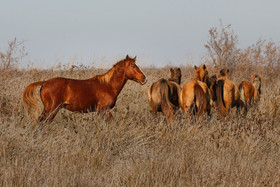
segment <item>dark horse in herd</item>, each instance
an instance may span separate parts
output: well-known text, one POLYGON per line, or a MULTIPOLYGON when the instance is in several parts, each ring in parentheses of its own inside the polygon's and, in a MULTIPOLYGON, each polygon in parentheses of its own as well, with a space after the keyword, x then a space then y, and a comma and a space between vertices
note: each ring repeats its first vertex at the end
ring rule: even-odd
MULTIPOLYGON (((200 117, 204 112, 211 116, 211 108, 216 108, 220 116, 225 117, 229 116, 231 108, 236 106, 239 113, 239 108, 244 109, 246 114, 248 107, 254 102, 258 102, 261 94, 261 75, 252 75, 252 82, 246 81, 242 81, 236 86, 229 78, 229 69, 222 69, 219 76, 209 76, 208 72, 205 65, 199 67, 195 66, 195 71, 194 78, 183 85, 182 90, 180 86, 181 82, 181 68, 170 68, 171 75, 169 79, 162 78, 155 82, 148 88, 147 97, 151 110, 154 115, 158 112, 163 112, 168 122, 173 122, 175 112, 180 108, 188 115, 190 119, 200 117)), ((126 58, 118 62, 106 73, 102 75, 97 75, 91 78, 83 80, 71 79, 60 77, 53 78, 45 81, 34 82, 25 88, 22 98, 24 106, 32 117, 36 118, 39 114, 41 107, 40 103, 42 103, 44 108, 38 119, 41 123, 51 122, 56 115, 60 108, 64 108, 71 111, 88 112, 96 111, 105 116, 107 120, 112 121, 113 119, 110 109, 114 107, 118 96, 124 86, 129 79, 144 85, 148 79, 136 64, 136 57, 130 58, 127 54, 126 58)))

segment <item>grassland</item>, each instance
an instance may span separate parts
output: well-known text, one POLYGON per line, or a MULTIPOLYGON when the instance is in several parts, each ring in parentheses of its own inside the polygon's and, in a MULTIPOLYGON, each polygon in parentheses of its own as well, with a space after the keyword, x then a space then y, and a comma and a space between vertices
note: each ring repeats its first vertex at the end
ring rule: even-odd
MULTIPOLYGON (((212 118, 202 117, 195 126, 179 109, 177 113, 173 128, 165 122, 162 114, 155 118, 150 114, 146 96, 147 89, 153 82, 169 74, 169 68, 146 68, 142 69, 147 75, 149 82, 143 86, 131 81, 127 83, 119 96, 115 108, 111 111, 118 124, 105 122, 97 113, 82 114, 61 110, 53 122, 41 130, 37 125, 32 123, 22 110, 21 95, 25 86, 35 81, 48 79, 52 77, 61 76, 82 79, 106 72, 106 70, 99 69, 79 70, 36 70, 22 71, 9 69, 1 71, 0 78, 0 186, 280 186, 280 82, 278 76, 270 80, 270 75, 263 73, 262 88, 262 93, 259 105, 250 108, 247 116, 237 115, 235 109, 231 113, 231 117, 227 120, 217 119, 216 111, 212 110, 212 118)), ((231 79, 236 83, 242 80, 250 80, 250 72, 240 71, 231 72, 231 79)), ((189 81, 193 76, 194 70, 190 67, 182 67, 182 83, 189 81)), ((214 68, 208 67, 210 74, 216 73, 214 68)))

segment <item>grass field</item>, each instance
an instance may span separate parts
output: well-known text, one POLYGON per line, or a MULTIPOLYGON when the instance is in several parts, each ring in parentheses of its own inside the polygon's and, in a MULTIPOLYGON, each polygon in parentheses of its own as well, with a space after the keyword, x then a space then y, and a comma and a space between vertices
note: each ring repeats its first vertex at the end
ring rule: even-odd
MULTIPOLYGON (((203 116, 195 126, 180 110, 177 112, 173 128, 164 121, 164 117, 160 114, 156 119, 150 114, 146 96, 147 89, 155 81, 170 74, 168 68, 143 68, 148 78, 148 83, 142 86, 132 81, 128 81, 118 98, 116 105, 112 112, 118 125, 105 122, 97 113, 82 114, 61 110, 52 123, 41 129, 26 116, 22 109, 21 95, 25 86, 33 82, 59 76, 82 79, 107 72, 101 69, 81 70, 41 70, 20 71, 16 70, 2 70, 0 75, 0 186, 280 186, 280 85, 279 76, 271 80, 268 74, 263 73, 261 99, 259 104, 249 109, 247 116, 237 115, 235 110, 231 110, 231 117, 227 120, 217 119, 216 111, 212 110, 212 119, 203 116)), ((242 80, 250 80, 250 72, 239 71, 231 72, 231 78, 235 84, 242 80)), ((194 71, 192 67, 182 67, 182 85, 192 79, 194 71)), ((213 68, 209 67, 209 74, 217 73, 213 68)))

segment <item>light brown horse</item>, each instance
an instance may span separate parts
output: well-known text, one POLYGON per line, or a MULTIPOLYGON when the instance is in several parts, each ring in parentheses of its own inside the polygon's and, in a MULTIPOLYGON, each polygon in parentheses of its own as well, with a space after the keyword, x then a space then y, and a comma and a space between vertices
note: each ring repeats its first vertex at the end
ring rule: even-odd
POLYGON ((167 120, 168 121, 172 122, 173 121, 174 113, 177 109, 179 106, 179 94, 181 91, 180 85, 181 81, 181 69, 179 68, 172 68, 170 69, 171 73, 171 77, 167 80, 163 78, 154 83, 150 86, 148 90, 147 95, 148 102, 152 110, 151 112, 152 112, 155 116, 157 112, 163 112, 167 120))
POLYGON ((22 97, 23 103, 28 112, 34 117, 34 113, 36 114, 40 108, 40 102, 43 102, 44 109, 39 119, 40 122, 51 122, 61 107, 71 111, 88 112, 97 111, 105 115, 109 121, 113 120, 112 115, 109 110, 114 107, 118 96, 127 81, 128 80, 132 80, 144 85, 147 81, 147 78, 135 63, 137 57, 131 58, 127 55, 125 59, 118 62, 106 73, 102 75, 98 75, 88 79, 82 80, 71 79, 59 77, 33 83, 27 86, 24 91, 22 97), (36 91, 36 87, 40 87, 40 97, 36 91))
POLYGON ((198 118, 203 112, 207 111, 208 115, 210 115, 211 108, 210 103, 211 98, 210 97, 210 93, 207 84, 205 83, 208 75, 208 73, 205 65, 202 66, 198 67, 196 66, 194 67, 196 71, 194 77, 194 79, 190 81, 183 85, 183 87, 182 91, 180 95, 180 105, 182 110, 188 114, 190 119, 192 118, 191 113, 195 114, 198 118))
POLYGON ((180 105, 182 110, 187 113, 190 119, 192 118, 192 114, 197 116, 198 117, 206 111, 210 116, 210 111, 211 109, 209 101, 209 92, 206 84, 200 81, 194 80, 192 80, 184 84, 180 97, 180 105), (202 85, 204 86, 202 88, 201 84, 202 85))
POLYGON ((226 71, 220 71, 220 76, 217 80, 216 92, 217 102, 217 109, 219 114, 224 117, 228 116, 230 112, 230 109, 236 106, 239 107, 240 103, 240 96, 238 88, 232 81, 228 79, 229 75, 229 69, 224 70, 226 71), (222 73, 225 72, 227 73, 222 73))
POLYGON ((255 103, 259 101, 261 92, 261 76, 259 75, 252 75, 251 78, 252 78, 252 82, 247 81, 243 81, 238 84, 238 88, 240 93, 240 100, 241 100, 243 104, 241 107, 244 107, 246 113, 247 111, 247 109, 252 103, 253 100, 255 103))

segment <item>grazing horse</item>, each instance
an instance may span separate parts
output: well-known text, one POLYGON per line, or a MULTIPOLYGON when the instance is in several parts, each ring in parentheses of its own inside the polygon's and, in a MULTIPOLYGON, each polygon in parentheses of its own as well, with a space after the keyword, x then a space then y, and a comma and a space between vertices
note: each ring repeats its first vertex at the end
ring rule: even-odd
POLYGON ((220 71, 220 76, 217 80, 216 90, 217 104, 217 109, 219 114, 224 117, 229 115, 230 111, 230 109, 236 106, 238 107, 240 104, 240 96, 238 88, 232 81, 228 79, 229 71, 229 69, 224 70, 226 71, 220 71), (222 72, 226 72, 225 74, 222 72))
POLYGON ((190 81, 183 85, 183 88, 180 95, 180 105, 182 110, 188 114, 190 119, 191 119, 191 113, 195 114, 198 118, 203 112, 207 111, 208 115, 210 115, 211 108, 210 103, 211 98, 210 93, 210 92, 206 83, 208 74, 207 70, 205 65, 204 65, 200 67, 194 66, 194 67, 196 71, 194 77, 194 79, 190 81))
POLYGON ((240 100, 241 100, 243 104, 241 107, 244 107, 246 113, 247 111, 247 107, 250 106, 252 101, 257 102, 258 102, 260 97, 261 91, 261 76, 259 75, 252 75, 251 78, 252 78, 252 82, 247 81, 243 81, 238 84, 238 88, 240 93, 240 100))
POLYGON ((179 94, 181 91, 180 82, 181 84, 181 69, 179 68, 172 68, 170 69, 171 73, 171 77, 167 80, 163 78, 159 80, 151 85, 148 90, 147 95, 148 102, 152 110, 151 111, 155 116, 157 112, 163 112, 165 116, 168 121, 173 121, 174 114, 175 110, 179 107, 179 94))
POLYGON ((44 109, 39 119, 40 122, 50 122, 53 120, 60 108, 64 108, 71 111, 88 112, 98 111, 106 116, 110 122, 113 118, 109 110, 114 107, 118 96, 127 81, 128 80, 132 80, 143 85, 147 82, 147 78, 135 63, 137 57, 131 58, 127 55, 125 59, 118 62, 106 73, 102 75, 97 75, 91 78, 83 80, 69 79, 60 77, 49 79, 50 80, 36 82, 31 84, 26 87, 23 93, 22 99, 25 107, 32 117, 40 110, 40 102, 43 102, 44 109), (40 86, 40 98, 35 89, 40 86))

